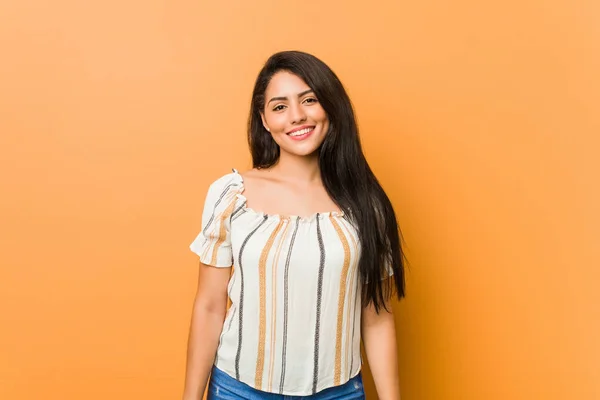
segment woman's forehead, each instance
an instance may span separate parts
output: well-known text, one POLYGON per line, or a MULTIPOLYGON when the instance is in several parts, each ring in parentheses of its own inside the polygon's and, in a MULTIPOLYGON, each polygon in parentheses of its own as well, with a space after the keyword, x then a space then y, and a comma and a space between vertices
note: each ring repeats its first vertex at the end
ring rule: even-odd
POLYGON ((298 94, 307 90, 310 88, 307 83, 298 76, 287 71, 280 71, 273 75, 266 90, 266 93, 287 95, 292 94, 298 94))

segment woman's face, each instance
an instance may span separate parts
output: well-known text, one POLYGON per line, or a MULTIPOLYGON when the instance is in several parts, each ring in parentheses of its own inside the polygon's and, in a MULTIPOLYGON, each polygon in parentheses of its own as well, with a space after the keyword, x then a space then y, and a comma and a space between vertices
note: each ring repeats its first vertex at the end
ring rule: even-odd
POLYGON ((265 108, 261 114, 264 127, 269 131, 275 141, 279 145, 281 150, 295 155, 304 156, 313 154, 323 142, 329 127, 329 119, 313 91, 300 77, 286 71, 282 71, 273 75, 265 93, 265 108))

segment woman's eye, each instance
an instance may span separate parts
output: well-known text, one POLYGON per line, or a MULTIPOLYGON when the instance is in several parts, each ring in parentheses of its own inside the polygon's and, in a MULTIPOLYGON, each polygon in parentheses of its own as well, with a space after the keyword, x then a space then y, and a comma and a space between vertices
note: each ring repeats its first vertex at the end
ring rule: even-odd
POLYGON ((316 103, 317 101, 317 99, 315 98, 308 98, 304 101, 311 103, 316 103))
POLYGON ((283 105, 279 105, 275 107, 274 106, 273 111, 279 111, 283 109, 284 107, 283 105))

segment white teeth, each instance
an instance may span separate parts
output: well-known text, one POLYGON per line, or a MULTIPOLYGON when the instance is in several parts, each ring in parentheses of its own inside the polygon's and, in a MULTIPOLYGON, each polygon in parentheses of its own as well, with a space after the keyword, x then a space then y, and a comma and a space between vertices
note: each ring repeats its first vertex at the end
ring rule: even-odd
POLYGON ((298 136, 303 135, 313 130, 313 128, 305 128, 305 129, 291 133, 290 136, 298 136))

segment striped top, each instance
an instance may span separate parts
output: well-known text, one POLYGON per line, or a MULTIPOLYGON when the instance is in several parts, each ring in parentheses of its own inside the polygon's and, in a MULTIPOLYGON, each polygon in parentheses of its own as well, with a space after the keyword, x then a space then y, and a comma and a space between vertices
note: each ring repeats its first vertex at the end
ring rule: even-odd
POLYGON ((207 194, 202 217, 202 229, 189 248, 199 256, 202 263, 218 267, 234 267, 228 287, 228 294, 231 302, 222 329, 215 364, 221 370, 240 381, 262 391, 287 395, 309 395, 330 387, 343 384, 359 373, 361 366, 360 339, 361 295, 357 267, 360 254, 357 232, 342 212, 323 212, 308 217, 271 215, 247 207, 242 176, 235 170, 212 183, 207 194))

